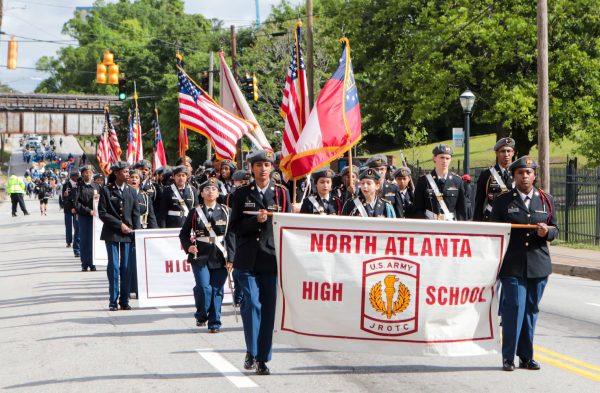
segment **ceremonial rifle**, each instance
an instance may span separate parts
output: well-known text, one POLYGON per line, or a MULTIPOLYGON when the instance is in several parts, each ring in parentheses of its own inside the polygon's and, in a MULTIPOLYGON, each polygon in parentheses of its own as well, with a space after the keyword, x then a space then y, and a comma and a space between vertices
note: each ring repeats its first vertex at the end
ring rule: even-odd
MULTIPOLYGON (((399 151, 399 152, 402 164, 404 166, 408 168, 408 165, 404 155, 403 154, 402 150, 399 151)), ((409 185, 412 192, 414 193, 415 189, 415 186, 413 181, 412 176, 409 176, 410 180, 409 181, 409 185)))

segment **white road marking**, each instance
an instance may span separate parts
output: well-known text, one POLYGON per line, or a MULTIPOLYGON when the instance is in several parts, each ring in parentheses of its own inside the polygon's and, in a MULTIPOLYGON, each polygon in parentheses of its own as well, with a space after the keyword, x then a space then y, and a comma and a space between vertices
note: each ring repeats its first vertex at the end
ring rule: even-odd
POLYGON ((243 374, 224 357, 212 349, 208 348, 209 349, 196 349, 197 352, 209 363, 229 380, 234 385, 239 388, 253 388, 258 386, 253 380, 243 374))
POLYGON ((175 311, 172 308, 168 307, 157 307, 157 310, 164 313, 170 313, 175 311))
POLYGON ((596 303, 587 303, 585 304, 590 305, 600 307, 600 304, 596 303))

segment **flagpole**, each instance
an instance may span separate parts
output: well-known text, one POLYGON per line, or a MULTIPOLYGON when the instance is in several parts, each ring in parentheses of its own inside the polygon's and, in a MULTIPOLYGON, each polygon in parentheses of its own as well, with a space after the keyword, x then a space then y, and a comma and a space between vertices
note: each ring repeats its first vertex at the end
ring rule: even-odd
MULTIPOLYGON (((213 96, 213 88, 214 78, 213 74, 214 74, 213 70, 214 66, 214 52, 212 51, 210 52, 209 65, 209 76, 208 93, 212 98, 213 96)), ((210 160, 212 155, 212 146, 210 142, 211 141, 208 141, 207 146, 207 160, 210 160)))

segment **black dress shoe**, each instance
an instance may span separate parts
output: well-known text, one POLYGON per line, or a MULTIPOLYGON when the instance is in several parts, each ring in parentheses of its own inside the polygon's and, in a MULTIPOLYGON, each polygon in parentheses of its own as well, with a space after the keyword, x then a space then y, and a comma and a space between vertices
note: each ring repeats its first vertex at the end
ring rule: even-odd
POLYGON ((17 217, 17 214, 16 213, 12 213, 12 217, 17 217))
POLYGON ((196 325, 197 327, 201 327, 206 326, 206 323, 208 322, 204 321, 196 320, 196 325))
POLYGON ((503 370, 506 371, 514 371, 515 369, 515 365, 513 360, 505 359, 503 359, 503 370))
POLYGON ((520 358, 519 364, 519 368, 524 368, 530 370, 540 370, 540 368, 541 368, 539 363, 533 359, 525 360, 520 358))
POLYGON ((120 308, 122 310, 132 310, 131 306, 129 305, 121 305, 120 308))
POLYGON ((71 246, 70 242, 69 244, 68 242, 66 245, 66 248, 70 248, 71 246))
POLYGON ((30 213, 26 212, 23 214, 26 216, 30 215, 30 213))
POLYGON ((95 266, 91 266, 93 267, 90 267, 90 271, 96 271, 97 270, 95 266))
POLYGON ((109 306, 109 311, 116 311, 119 309, 115 306, 109 306))
POLYGON ((249 370, 251 370, 255 368, 256 366, 255 360, 253 356, 249 353, 246 353, 244 364, 244 369, 249 370))
POLYGON ((270 375, 270 371, 265 362, 257 361, 256 364, 256 374, 259 375, 270 375))
POLYGON ((220 329, 218 328, 209 328, 209 332, 212 333, 219 333, 220 331, 220 329))
POLYGON ((82 268, 81 271, 83 272, 87 272, 87 268, 82 268))

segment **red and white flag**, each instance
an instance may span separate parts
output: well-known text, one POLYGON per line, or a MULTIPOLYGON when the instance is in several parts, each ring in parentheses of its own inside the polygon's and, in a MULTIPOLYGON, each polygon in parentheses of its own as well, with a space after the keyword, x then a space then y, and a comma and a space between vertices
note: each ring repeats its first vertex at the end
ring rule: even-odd
POLYGON ((159 110, 155 109, 155 115, 156 113, 155 122, 155 128, 154 126, 155 132, 154 151, 153 162, 153 168, 155 169, 166 166, 167 164, 165 152, 160 129, 158 118, 158 111, 159 110))
POLYGON ((358 142, 361 136, 361 117, 357 89, 351 63, 349 42, 346 38, 342 38, 343 48, 339 66, 322 90, 292 153, 281 160, 280 167, 290 178, 299 179, 316 170, 323 167, 336 158, 343 154, 358 142))
POLYGON ((119 161, 122 153, 118 139, 109 114, 108 107, 105 110, 105 122, 103 131, 99 141, 97 157, 101 168, 105 175, 108 175, 111 165, 119 161))
POLYGON ((235 159, 236 145, 240 138, 256 128, 257 124, 241 118, 229 112, 220 106, 187 75, 183 69, 180 59, 178 58, 177 65, 179 81, 179 104, 180 126, 199 133, 208 138, 214 149, 218 159, 235 159))
POLYGON ((281 107, 281 115, 285 120, 285 124, 282 139, 282 160, 287 156, 293 153, 297 142, 306 123, 309 113, 309 106, 307 85, 306 78, 306 68, 303 60, 301 46, 301 30, 302 22, 296 23, 295 38, 295 44, 292 50, 291 60, 288 69, 281 107))
MULTIPOLYGON (((129 128, 129 132, 127 152, 126 161, 131 165, 143 159, 142 139, 141 130, 141 126, 137 104, 137 100, 135 98, 135 107, 134 112, 132 116, 130 116, 129 128)), ((134 98, 137 94, 137 92, 134 96, 134 98)))
POLYGON ((221 80, 220 93, 220 105, 225 109, 237 115, 242 118, 257 124, 257 128, 245 135, 257 149, 273 151, 262 129, 258 123, 250 107, 225 60, 224 52, 221 51, 219 55, 220 59, 220 76, 221 80))

